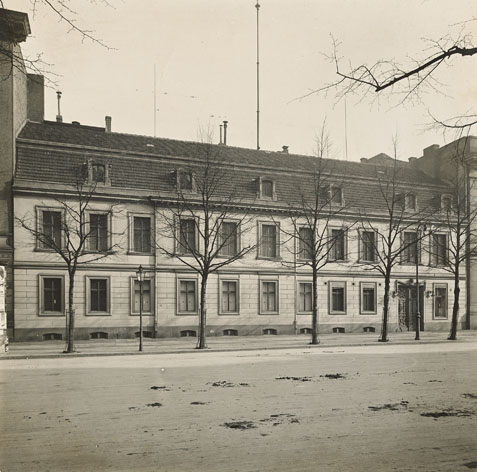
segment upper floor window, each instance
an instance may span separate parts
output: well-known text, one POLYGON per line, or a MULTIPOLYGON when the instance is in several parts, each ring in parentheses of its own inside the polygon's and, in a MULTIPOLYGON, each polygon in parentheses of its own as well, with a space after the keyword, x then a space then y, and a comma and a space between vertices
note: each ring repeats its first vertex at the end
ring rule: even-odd
POLYGON ((151 253, 151 216, 133 216, 133 251, 141 253, 151 253))
POLYGON ((343 229, 337 228, 335 229, 331 229, 331 238, 330 242, 331 246, 330 255, 330 260, 336 261, 340 261, 345 260, 346 256, 346 231, 343 229))
POLYGON ((179 253, 184 254, 193 254, 197 249, 196 223, 195 219, 189 218, 181 218, 179 222, 179 234, 178 249, 179 253))
POLYGON ((431 264, 435 266, 442 266, 446 265, 447 261, 448 253, 448 249, 447 234, 442 234, 436 233, 431 235, 431 264))
POLYGON ((451 195, 442 195, 441 198, 441 210, 444 211, 450 211, 452 208, 452 200, 453 200, 451 195))
POLYGON ((259 257, 271 258, 275 258, 279 257, 279 227, 275 224, 259 223, 259 236, 258 253, 259 257))
POLYGON ((272 200, 276 200, 276 184, 272 179, 259 177, 257 180, 259 189, 257 193, 259 198, 272 200))
POLYGON ((343 192, 342 188, 338 186, 332 185, 330 189, 330 204, 338 206, 342 206, 344 201, 343 196, 343 192))
POLYGON ((367 262, 375 262, 377 258, 377 235, 375 231, 364 230, 360 234, 360 260, 367 262))
POLYGON ((37 236, 38 238, 38 247, 45 249, 58 249, 62 247, 62 212, 59 210, 39 210, 40 226, 40 230, 37 236))
POLYGON ((406 263, 415 264, 418 256, 418 241, 416 236, 416 232, 404 232, 402 236, 402 243, 401 262, 406 263))
POLYGON ((223 221, 220 228, 219 241, 219 255, 224 256, 235 256, 238 252, 238 223, 231 221, 223 221))
POLYGON ((313 252, 313 232, 311 228, 307 227, 300 227, 298 231, 298 258, 302 260, 311 260, 313 252))
POLYGON ((405 209, 408 210, 413 211, 417 210, 417 197, 414 193, 409 193, 405 195, 405 200, 404 198, 405 204, 405 209))
POLYGON ((89 223, 88 246, 89 250, 94 251, 107 251, 109 246, 108 241, 108 215, 99 213, 90 213, 89 218, 89 223))

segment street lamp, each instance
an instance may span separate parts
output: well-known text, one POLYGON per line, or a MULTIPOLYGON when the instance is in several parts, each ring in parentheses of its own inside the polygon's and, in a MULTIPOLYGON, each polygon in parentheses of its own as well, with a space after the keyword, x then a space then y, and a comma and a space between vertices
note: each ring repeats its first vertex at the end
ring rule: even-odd
POLYGON ((143 338, 142 319, 143 297, 143 282, 145 278, 145 272, 142 267, 142 265, 140 265, 138 271, 136 272, 137 280, 139 281, 140 291, 139 315, 140 324, 139 327, 139 351, 143 351, 143 338))
MULTIPOLYGON (((420 306, 420 301, 419 278, 419 258, 420 236, 420 225, 416 229, 416 240, 415 255, 416 277, 416 319, 415 336, 415 340, 420 340, 420 323, 421 319, 420 306)), ((425 224, 422 228, 425 233, 427 228, 425 224)))

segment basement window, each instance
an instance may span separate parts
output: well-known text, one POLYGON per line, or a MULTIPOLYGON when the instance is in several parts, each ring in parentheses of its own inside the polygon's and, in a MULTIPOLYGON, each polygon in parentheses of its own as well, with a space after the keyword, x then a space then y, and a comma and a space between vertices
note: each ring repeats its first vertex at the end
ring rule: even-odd
POLYGON ((300 334, 312 334, 312 329, 310 328, 301 328, 299 331, 300 334))
POLYGON ((238 336, 238 330, 234 329, 227 329, 223 331, 223 335, 226 336, 238 336))
POLYGON ((375 327, 364 327, 363 330, 363 332, 368 333, 375 333, 375 327))
POLYGON ((93 339, 108 339, 108 333, 106 332, 93 332, 91 333, 90 334, 90 338, 93 339))
POLYGON ((45 341, 58 340, 62 340, 62 334, 58 333, 47 333, 43 334, 43 340, 45 341))
POLYGON ((333 333, 345 333, 345 328, 343 327, 333 327, 332 330, 333 333))
POLYGON ((183 337, 195 337, 197 336, 196 331, 192 330, 184 330, 180 331, 180 336, 183 337))
MULTIPOLYGON (((143 338, 151 338, 153 337, 153 333, 150 331, 146 331, 142 330, 143 338)), ((136 338, 139 338, 140 334, 140 331, 137 331, 134 333, 136 338)))
POLYGON ((276 329, 272 328, 266 328, 264 329, 263 330, 263 335, 277 335, 278 333, 276 329))

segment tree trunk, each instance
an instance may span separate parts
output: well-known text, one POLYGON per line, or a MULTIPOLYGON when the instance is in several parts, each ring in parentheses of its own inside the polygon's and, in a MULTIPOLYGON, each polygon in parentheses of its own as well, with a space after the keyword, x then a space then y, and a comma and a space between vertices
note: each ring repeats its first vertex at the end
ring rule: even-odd
POLYGON ((383 313, 382 327, 382 331, 381 336, 378 340, 380 342, 388 342, 388 328, 389 306, 389 302, 390 280, 390 274, 385 274, 384 300, 383 313))
POLYGON ((67 342, 66 353, 72 353, 75 351, 74 342, 74 324, 75 316, 73 299, 75 278, 75 271, 69 271, 69 288, 68 295, 69 293, 68 307, 68 311, 67 315, 68 319, 67 342))
POLYGON ((207 284, 208 274, 203 274, 201 278, 200 304, 199 334, 197 349, 204 349, 207 347, 206 344, 206 290, 207 284))
POLYGON ((457 265, 454 275, 454 299, 452 317, 451 324, 451 328, 448 340, 456 340, 457 326, 458 317, 459 311, 459 298, 460 294, 459 275, 459 268, 457 265))
POLYGON ((312 282, 313 297, 312 312, 312 337, 311 344, 314 345, 319 344, 318 331, 318 292, 317 294, 318 288, 318 272, 315 267, 313 267, 312 282))

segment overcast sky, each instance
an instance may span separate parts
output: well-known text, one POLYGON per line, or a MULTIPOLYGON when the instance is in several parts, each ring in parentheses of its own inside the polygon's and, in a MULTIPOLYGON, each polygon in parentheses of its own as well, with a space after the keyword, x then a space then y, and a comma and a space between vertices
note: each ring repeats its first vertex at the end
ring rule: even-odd
MULTIPOLYGON (((154 132, 154 63, 157 71, 157 136, 197 141, 199 128, 211 128, 219 140, 219 124, 228 119, 228 145, 256 148, 256 0, 108 0, 111 7, 101 1, 72 0, 68 3, 76 13, 76 25, 90 30, 112 49, 107 49, 80 36, 58 20, 54 13, 38 0, 34 15, 31 0, 3 0, 5 8, 29 12, 32 35, 22 47, 26 57, 42 52, 62 92, 62 114, 65 122, 79 121, 83 124, 104 126, 104 115, 111 115, 113 131, 153 136, 154 132)), ((403 63, 407 56, 419 58, 426 55, 424 38, 437 39, 451 32, 476 29, 477 21, 460 24, 477 14, 475 0, 441 0, 260 0, 260 102, 261 114, 260 147, 265 150, 279 150, 286 144, 293 153, 312 154, 315 138, 325 118, 334 144, 333 158, 345 159, 345 104, 330 93, 298 98, 335 79, 334 65, 325 58, 332 50, 331 34, 341 42, 340 55, 353 64, 371 64, 380 59, 395 59, 403 63)), ((426 124, 431 121, 428 110, 441 119, 472 111, 476 98, 477 58, 455 58, 441 73, 442 93, 423 94, 423 103, 395 107, 384 96, 377 105, 353 96, 347 98, 347 126, 348 160, 356 160, 383 152, 392 154, 392 136, 398 134, 400 159, 422 155, 422 149, 434 143, 441 145, 455 137, 428 130, 426 124)), ((46 90, 46 119, 55 120, 56 96, 54 87, 46 90)))

